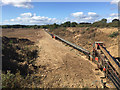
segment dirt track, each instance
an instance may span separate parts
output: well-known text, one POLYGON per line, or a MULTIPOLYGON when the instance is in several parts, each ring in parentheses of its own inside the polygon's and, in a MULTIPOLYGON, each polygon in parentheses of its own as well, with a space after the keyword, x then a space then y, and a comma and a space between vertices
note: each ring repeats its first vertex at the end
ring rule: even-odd
MULTIPOLYGON (((38 45, 40 49, 39 50, 39 57, 37 61, 37 66, 43 65, 41 66, 47 66, 43 76, 45 76, 45 80, 44 78, 42 86, 40 84, 40 87, 74 87, 88 88, 92 88, 97 86, 98 87, 102 87, 102 85, 100 83, 100 79, 99 75, 95 75, 95 71, 96 65, 92 65, 90 61, 86 60, 85 59, 77 55, 76 52, 72 51, 71 50, 69 47, 67 47, 62 43, 54 39, 44 31, 43 30, 39 31, 38 36, 41 35, 43 35, 40 37, 42 37, 39 41, 38 45)), ((101 75, 103 74, 99 72, 101 75)))

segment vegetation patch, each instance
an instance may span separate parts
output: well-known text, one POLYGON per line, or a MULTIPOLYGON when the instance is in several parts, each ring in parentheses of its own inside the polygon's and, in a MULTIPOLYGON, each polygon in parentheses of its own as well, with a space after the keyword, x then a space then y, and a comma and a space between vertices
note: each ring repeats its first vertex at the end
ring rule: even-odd
POLYGON ((41 83, 41 76, 39 75, 40 76, 36 76, 34 75, 39 72, 38 71, 39 66, 36 66, 35 62, 38 56, 38 47, 33 44, 35 43, 27 39, 12 38, 4 37, 6 36, 2 37, 2 87, 5 88, 33 88, 33 82, 35 85, 36 86, 41 83))
POLYGON ((114 32, 108 36, 112 38, 118 36, 119 34, 119 32, 114 32))

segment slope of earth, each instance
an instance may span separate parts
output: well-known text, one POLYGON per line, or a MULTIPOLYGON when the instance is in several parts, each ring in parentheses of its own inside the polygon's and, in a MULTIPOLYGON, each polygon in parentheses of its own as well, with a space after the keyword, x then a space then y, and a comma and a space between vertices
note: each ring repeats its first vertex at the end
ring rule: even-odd
POLYGON ((16 37, 19 38, 26 38, 32 41, 36 42, 38 42, 36 40, 38 39, 36 38, 41 38, 41 36, 39 37, 37 37, 38 32, 37 34, 38 29, 31 29, 27 28, 29 29, 25 28, 26 29, 19 28, 17 29, 11 28, 9 29, 2 29, 2 36, 5 36, 13 38, 15 37, 16 39, 16 37))
MULTIPOLYGON (((44 31, 40 31, 40 33, 43 32, 43 36, 42 39, 40 39, 38 44, 39 48, 39 57, 37 61, 36 62, 36 66, 46 66, 45 69, 45 70, 42 75, 43 75, 44 79, 42 83, 42 86, 41 85, 37 87, 54 87, 54 88, 59 87, 72 87, 85 88, 89 88, 102 87, 101 82, 100 84, 100 79, 99 75, 96 75, 94 71, 96 67, 96 66, 91 64, 90 61, 86 60, 83 58, 77 55, 76 54, 76 53, 72 51, 62 43, 53 39, 52 38, 52 37, 45 32, 44 31)), ((41 72, 41 67, 40 70, 41 72)), ((101 74, 102 76, 102 73, 101 74)))
POLYGON ((51 32, 65 39, 66 40, 67 40, 80 46, 85 48, 86 49, 90 51, 92 50, 92 44, 96 41, 100 41, 104 43, 108 51, 110 51, 111 55, 115 57, 118 57, 118 36, 116 37, 109 37, 109 34, 110 36, 113 32, 117 32, 118 30, 118 28, 101 28, 85 27, 70 27, 68 28, 60 28, 53 30, 51 30, 51 32))
MULTIPOLYGON (((37 72, 34 72, 33 70, 34 75, 33 77, 32 85, 35 87, 39 88, 42 87, 56 88, 60 87, 65 88, 65 87, 74 88, 72 87, 79 88, 91 88, 102 87, 102 85, 100 82, 100 77, 104 74, 99 71, 96 75, 95 68, 96 70, 96 65, 93 64, 83 56, 77 51, 73 50, 72 48, 68 47, 64 44, 56 40, 55 40, 48 34, 43 30, 39 29, 3 29, 3 36, 12 37, 22 38, 26 38, 30 40, 35 42, 35 45, 37 45, 39 49, 38 50, 38 57, 34 64, 32 63, 36 68, 37 66, 37 72), (40 77, 40 80, 37 81, 34 76, 39 77, 40 77)), ((33 87, 32 86, 28 86, 31 87, 33 87)))

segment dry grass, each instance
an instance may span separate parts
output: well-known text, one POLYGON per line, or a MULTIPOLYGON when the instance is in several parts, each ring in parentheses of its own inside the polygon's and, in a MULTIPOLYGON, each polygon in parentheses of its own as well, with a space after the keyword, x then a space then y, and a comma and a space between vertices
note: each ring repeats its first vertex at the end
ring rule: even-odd
POLYGON ((90 51, 92 50, 92 45, 90 44, 92 44, 96 41, 100 41, 104 43, 108 50, 108 51, 112 52, 114 50, 114 54, 112 53, 113 56, 117 57, 118 55, 118 49, 110 49, 110 47, 116 46, 114 48, 116 47, 117 48, 116 45, 118 45, 118 28, 100 28, 84 27, 75 27, 73 28, 66 28, 66 30, 62 31, 64 30, 60 29, 62 30, 56 29, 51 32, 54 33, 63 38, 66 40, 67 40, 80 46, 90 51), (115 32, 117 33, 114 33, 115 32))

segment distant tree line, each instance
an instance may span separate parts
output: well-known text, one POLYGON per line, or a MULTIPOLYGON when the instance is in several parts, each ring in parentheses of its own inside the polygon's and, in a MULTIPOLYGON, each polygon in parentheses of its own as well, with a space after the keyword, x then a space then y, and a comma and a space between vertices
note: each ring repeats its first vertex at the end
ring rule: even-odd
POLYGON ((119 27, 120 20, 118 19, 113 19, 112 22, 107 23, 107 19, 105 19, 103 18, 102 20, 94 22, 95 23, 90 23, 86 22, 80 23, 72 22, 68 21, 59 25, 60 24, 53 23, 55 24, 45 25, 1 25, 0 27, 5 28, 34 28, 35 29, 42 28, 49 29, 47 28, 51 29, 55 29, 61 27, 102 27, 100 28, 109 27, 119 27))

